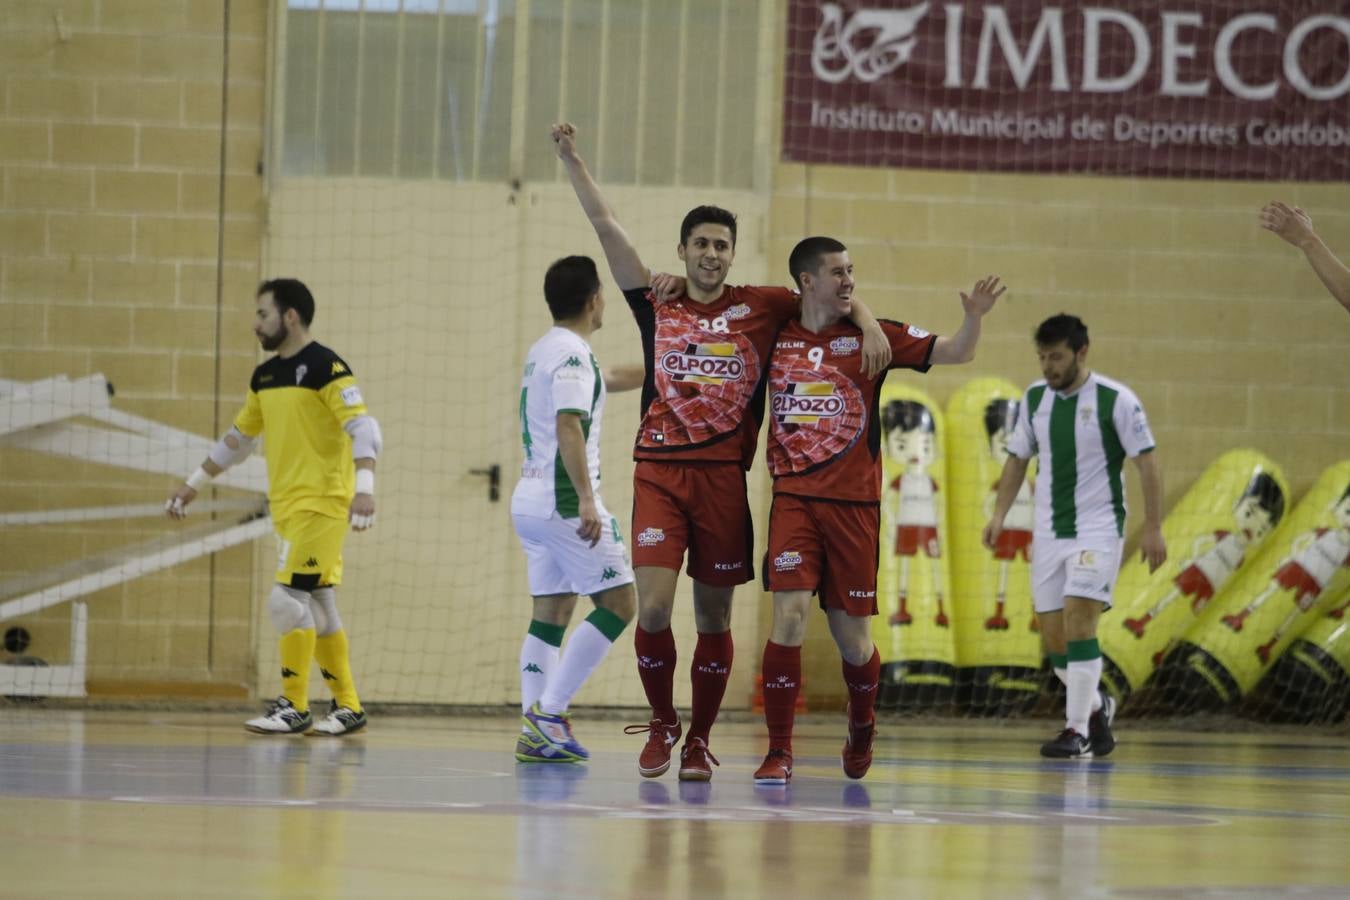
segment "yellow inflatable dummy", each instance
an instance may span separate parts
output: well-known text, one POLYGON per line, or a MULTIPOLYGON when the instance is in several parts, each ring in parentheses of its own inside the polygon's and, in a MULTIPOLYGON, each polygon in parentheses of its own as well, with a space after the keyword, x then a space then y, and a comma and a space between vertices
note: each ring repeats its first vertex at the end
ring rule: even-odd
POLYGON ((1340 597, 1332 601, 1331 610, 1290 645, 1258 687, 1264 714, 1274 721, 1304 723, 1338 721, 1345 713, 1350 702, 1350 584, 1340 597))
POLYGON ((916 708, 944 704, 951 699, 954 670, 953 625, 949 603, 951 585, 945 504, 944 421, 940 408, 926 393, 903 384, 885 385, 879 398, 883 464, 878 609, 873 628, 883 664, 880 704, 884 707, 916 708))
POLYGON ((1248 693, 1293 640, 1331 608, 1350 582, 1350 459, 1327 469, 1255 559, 1216 597, 1164 665, 1178 676, 1159 680, 1168 700, 1181 710, 1221 708, 1248 693))
POLYGON ((1279 525, 1287 505, 1288 487, 1282 470, 1266 456, 1253 450, 1232 450, 1213 462, 1167 515, 1162 529, 1171 555, 1166 564, 1150 576, 1146 563, 1136 557, 1123 564, 1114 594, 1114 606, 1103 618, 1098 632, 1103 658, 1103 685, 1120 701, 1141 687, 1212 600, 1248 562, 1255 558, 1270 533, 1279 525))
POLYGON ((946 469, 950 486, 947 498, 951 540, 951 601, 955 624, 956 681, 955 696, 958 704, 977 712, 1008 713, 1030 708, 1039 696, 1042 649, 1033 611, 1029 571, 1034 513, 1031 476, 1026 479, 1006 518, 1004 531, 993 552, 982 545, 982 531, 991 514, 998 481, 1006 458, 1006 439, 1015 423, 1021 391, 1007 380, 990 378, 968 382, 952 397, 947 410, 946 469))

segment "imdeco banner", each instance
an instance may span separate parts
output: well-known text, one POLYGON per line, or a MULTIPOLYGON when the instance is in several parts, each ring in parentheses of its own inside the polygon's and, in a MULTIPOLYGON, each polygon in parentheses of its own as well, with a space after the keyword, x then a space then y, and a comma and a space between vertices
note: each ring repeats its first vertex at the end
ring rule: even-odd
POLYGON ((789 0, 783 156, 787 161, 949 169, 1275 180, 1350 181, 1350 0, 1104 0, 1100 2, 941 2, 789 0))

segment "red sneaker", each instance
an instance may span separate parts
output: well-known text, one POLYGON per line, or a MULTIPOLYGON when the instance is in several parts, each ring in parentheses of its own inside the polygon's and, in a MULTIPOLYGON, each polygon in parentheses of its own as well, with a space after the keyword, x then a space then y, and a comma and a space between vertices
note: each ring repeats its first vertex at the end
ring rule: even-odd
POLYGON ((875 735, 875 719, 871 722, 861 725, 854 724, 850 718, 847 738, 841 754, 842 766, 845 775, 852 779, 861 779, 868 771, 872 762, 872 752, 875 735))
POLYGON ((679 781, 711 781, 712 771, 711 765, 720 765, 719 761, 712 755, 703 739, 699 738, 691 738, 686 741, 681 754, 681 766, 679 772, 679 781))
POLYGON ((790 781, 792 773, 792 752, 784 749, 770 749, 763 762, 753 775, 755 783, 761 785, 785 785, 790 781))
POLYGON ((648 738, 639 756, 639 770, 642 777, 653 778, 664 774, 669 768, 672 747, 682 734, 682 726, 678 720, 670 724, 663 723, 660 719, 654 718, 646 725, 633 725, 625 727, 624 734, 648 732, 648 738))

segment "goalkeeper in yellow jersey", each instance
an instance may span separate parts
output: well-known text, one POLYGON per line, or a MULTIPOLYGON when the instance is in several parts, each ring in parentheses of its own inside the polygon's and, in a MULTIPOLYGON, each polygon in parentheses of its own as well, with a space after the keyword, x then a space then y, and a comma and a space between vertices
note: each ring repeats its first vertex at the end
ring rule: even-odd
POLYGON ((165 505, 170 518, 183 519, 187 507, 210 479, 247 457, 264 431, 270 508, 279 543, 276 579, 268 599, 269 614, 280 636, 282 692, 266 715, 247 721, 249 731, 266 734, 310 733, 329 735, 349 734, 367 725, 351 674, 347 639, 336 605, 335 588, 341 582, 343 545, 348 525, 358 532, 374 526, 374 474, 382 439, 377 421, 369 415, 350 368, 335 352, 311 339, 308 330, 316 310, 313 296, 304 284, 291 278, 265 281, 258 290, 254 330, 264 350, 277 353, 254 370, 244 408, 201 465, 171 496, 165 505), (316 724, 309 709, 308 685, 312 662, 316 658, 335 698, 330 714, 316 724))

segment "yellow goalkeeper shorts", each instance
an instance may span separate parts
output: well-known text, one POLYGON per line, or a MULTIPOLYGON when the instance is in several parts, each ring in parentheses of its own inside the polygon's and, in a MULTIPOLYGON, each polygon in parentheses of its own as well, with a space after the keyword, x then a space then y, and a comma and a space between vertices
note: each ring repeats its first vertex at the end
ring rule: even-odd
POLYGON ((277 583, 300 590, 311 591, 320 586, 335 586, 341 583, 342 569, 342 549, 349 526, 349 521, 305 511, 296 511, 285 519, 274 522, 278 543, 277 583))

